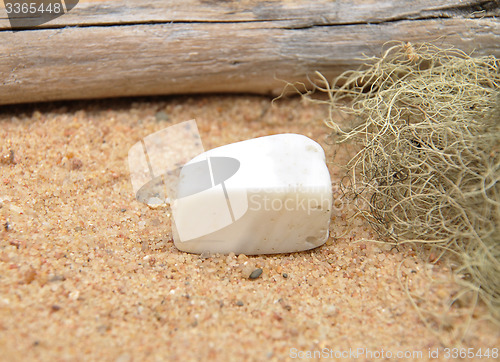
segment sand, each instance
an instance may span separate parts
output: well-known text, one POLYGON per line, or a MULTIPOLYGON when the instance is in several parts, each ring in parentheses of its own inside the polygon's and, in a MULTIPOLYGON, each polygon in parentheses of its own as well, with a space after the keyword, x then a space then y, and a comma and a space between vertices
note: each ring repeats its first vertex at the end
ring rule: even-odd
MULTIPOLYGON (((0 360, 83 361, 201 360, 234 361, 288 360, 297 357, 332 357, 337 360, 382 360, 381 356, 402 360, 444 359, 455 351, 446 348, 470 348, 466 353, 484 353, 500 346, 500 329, 486 319, 485 307, 479 304, 473 311, 465 300, 452 303, 461 290, 454 282, 449 261, 432 262, 418 247, 408 245, 395 248, 382 244, 363 241, 377 236, 360 217, 350 218, 352 207, 341 203, 339 185, 343 172, 330 161, 336 205, 331 224, 331 237, 324 246, 306 252, 268 256, 218 255, 208 257, 178 252, 171 239, 171 218, 168 208, 151 209, 135 200, 128 175, 127 150, 146 135, 185 120, 196 118, 205 149, 264 135, 288 132, 303 134, 321 143, 331 161, 333 152, 323 122, 328 109, 296 99, 281 100, 272 105, 269 98, 253 96, 204 96, 113 100, 0 107, 0 343, 0 360), (248 273, 259 267, 264 271, 257 279, 248 279, 248 273)), ((355 151, 347 146, 339 151, 335 162, 344 163, 355 151)))

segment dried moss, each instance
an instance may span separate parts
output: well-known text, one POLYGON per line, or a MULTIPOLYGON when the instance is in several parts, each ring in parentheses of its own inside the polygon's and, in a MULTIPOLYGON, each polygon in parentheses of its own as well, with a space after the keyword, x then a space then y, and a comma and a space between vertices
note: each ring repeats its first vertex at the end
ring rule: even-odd
POLYGON ((494 57, 474 57, 455 49, 442 49, 430 44, 412 45, 408 43, 399 43, 389 48, 380 58, 370 58, 362 69, 346 72, 330 83, 320 73, 314 82, 315 89, 327 93, 330 98, 326 101, 332 113, 340 109, 352 115, 355 120, 354 126, 348 129, 343 128, 331 117, 327 122, 337 143, 356 142, 363 146, 347 165, 348 179, 344 186, 345 197, 364 200, 367 206, 358 210, 370 223, 378 233, 381 240, 394 243, 417 242, 428 243, 457 260, 456 272, 464 284, 473 289, 488 306, 496 319, 500 321, 500 232, 498 228, 500 217, 500 61, 494 57))

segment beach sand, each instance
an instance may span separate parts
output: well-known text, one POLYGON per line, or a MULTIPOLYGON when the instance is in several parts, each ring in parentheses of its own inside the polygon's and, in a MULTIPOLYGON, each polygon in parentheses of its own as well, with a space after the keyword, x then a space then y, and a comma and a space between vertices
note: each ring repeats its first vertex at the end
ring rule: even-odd
POLYGON ((333 357, 337 360, 381 360, 385 357, 402 360, 446 359, 446 347, 481 349, 500 347, 500 328, 485 320, 486 308, 480 304, 472 311, 466 300, 451 304, 461 290, 454 282, 450 263, 444 260, 433 264, 419 247, 407 245, 394 248, 389 245, 362 241, 378 237, 361 217, 352 217, 353 207, 342 202, 339 184, 343 176, 339 166, 354 155, 355 147, 341 147, 332 163, 334 148, 329 145, 328 129, 323 122, 329 111, 323 106, 304 102, 299 98, 279 100, 272 105, 270 97, 225 95, 88 101, 2 107, 0 113, 0 361, 132 361, 193 360, 242 361, 287 360, 296 357, 333 357), (177 251, 171 239, 171 216, 167 207, 152 209, 134 199, 127 164, 128 149, 150 133, 195 118, 206 150, 229 143, 277 133, 301 133, 317 141, 325 148, 333 182, 335 203, 329 240, 321 247, 306 252, 265 256, 217 255, 206 258, 177 251), (255 280, 247 278, 249 271, 262 267, 263 274, 255 280))

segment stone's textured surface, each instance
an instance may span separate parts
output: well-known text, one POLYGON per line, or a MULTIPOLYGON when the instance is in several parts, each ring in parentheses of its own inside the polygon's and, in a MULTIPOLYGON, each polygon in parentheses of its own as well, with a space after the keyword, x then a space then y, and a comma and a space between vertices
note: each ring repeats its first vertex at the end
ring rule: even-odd
POLYGON ((172 203, 174 240, 176 247, 183 251, 197 253, 209 252, 214 253, 243 253, 247 255, 285 253, 311 249, 321 245, 327 240, 331 214, 332 194, 330 175, 326 165, 324 152, 320 145, 303 135, 291 134, 282 134, 253 139, 223 146, 206 152, 190 161, 181 173, 178 190, 179 198, 172 203), (208 177, 193 177, 200 172, 192 172, 192 165, 209 164, 211 184, 197 182, 208 177), (231 172, 225 172, 223 159, 229 160, 227 166, 231 172))

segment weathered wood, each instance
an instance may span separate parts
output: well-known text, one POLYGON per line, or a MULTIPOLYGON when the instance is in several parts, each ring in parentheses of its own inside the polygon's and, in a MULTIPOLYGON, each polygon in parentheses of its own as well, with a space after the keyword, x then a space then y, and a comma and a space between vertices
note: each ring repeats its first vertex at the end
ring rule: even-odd
POLYGON ((40 101, 142 95, 214 92, 243 92, 276 94, 283 88, 283 81, 302 81, 316 69, 331 77, 343 70, 358 66, 363 55, 379 54, 384 43, 393 40, 416 42, 429 41, 444 45, 453 45, 467 51, 500 56, 500 25, 495 16, 499 16, 499 1, 461 1, 457 0, 403 1, 216 1, 191 0, 182 2, 173 0, 133 1, 105 1, 81 1, 71 12, 33 30, 12 32, 6 17, 0 8, 0 104, 40 101))

